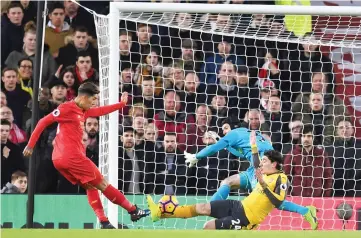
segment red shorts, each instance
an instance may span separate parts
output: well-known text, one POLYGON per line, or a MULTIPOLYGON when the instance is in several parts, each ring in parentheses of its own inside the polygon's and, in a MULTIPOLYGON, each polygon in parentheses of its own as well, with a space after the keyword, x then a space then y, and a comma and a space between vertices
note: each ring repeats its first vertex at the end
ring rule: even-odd
POLYGON ((100 184, 103 178, 99 170, 96 166, 91 160, 87 158, 75 159, 64 158, 60 159, 53 160, 54 167, 69 181, 73 184, 81 184, 79 185, 89 184, 93 186, 100 184))

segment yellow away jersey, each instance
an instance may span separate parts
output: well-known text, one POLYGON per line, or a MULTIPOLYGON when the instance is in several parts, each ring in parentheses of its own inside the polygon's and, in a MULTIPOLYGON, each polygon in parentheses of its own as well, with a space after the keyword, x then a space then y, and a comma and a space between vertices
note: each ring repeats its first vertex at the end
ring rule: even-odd
POLYGON ((257 182, 256 186, 248 197, 241 201, 245 211, 246 216, 251 224, 260 224, 267 216, 271 212, 273 208, 280 206, 284 199, 285 199, 288 187, 288 181, 287 177, 284 173, 280 172, 281 173, 270 174, 272 175, 263 175, 264 180, 267 184, 267 188, 263 189, 261 185, 257 182))

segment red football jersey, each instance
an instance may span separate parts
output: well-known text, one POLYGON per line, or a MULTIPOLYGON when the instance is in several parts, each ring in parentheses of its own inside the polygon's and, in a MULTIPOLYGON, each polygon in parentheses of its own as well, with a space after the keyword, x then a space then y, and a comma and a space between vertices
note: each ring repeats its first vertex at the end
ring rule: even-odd
POLYGON ((31 148, 33 148, 42 132, 47 126, 55 122, 58 122, 57 134, 54 143, 53 160, 64 158, 82 158, 86 157, 85 150, 82 140, 85 119, 88 117, 97 117, 102 116, 124 107, 124 103, 119 103, 107 106, 92 108, 86 111, 84 111, 76 105, 75 101, 71 101, 62 104, 55 110, 40 120, 30 138, 28 145, 31 148))

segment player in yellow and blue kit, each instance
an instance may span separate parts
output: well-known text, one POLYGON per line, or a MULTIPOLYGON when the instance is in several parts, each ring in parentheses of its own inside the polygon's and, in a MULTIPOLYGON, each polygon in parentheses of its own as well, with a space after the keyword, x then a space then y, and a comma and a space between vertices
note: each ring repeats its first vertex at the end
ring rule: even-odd
POLYGON ((232 200, 222 200, 212 201, 208 203, 202 203, 191 205, 184 205, 176 207, 173 213, 163 213, 160 208, 153 200, 149 194, 147 197, 147 202, 151 213, 151 217, 154 222, 160 219, 173 218, 189 218, 199 216, 208 216, 216 218, 205 223, 204 229, 216 230, 251 230, 255 228, 264 221, 264 220, 273 209, 280 207, 286 196, 288 184, 287 176, 283 173, 282 168, 283 158, 279 152, 272 150, 266 151, 261 161, 259 159, 257 148, 254 146, 253 151, 254 162, 260 166, 255 173, 258 182, 249 196, 242 201, 232 200))
MULTIPOLYGON (((248 190, 253 190, 257 184, 257 180, 255 174, 255 169, 260 165, 255 162, 252 153, 252 149, 257 148, 261 159, 266 151, 273 150, 272 144, 263 137, 259 132, 255 132, 254 138, 252 138, 254 145, 252 145, 250 140, 251 136, 251 130, 244 128, 238 128, 228 131, 224 131, 225 136, 216 143, 205 148, 196 154, 190 154, 185 152, 186 163, 189 163, 189 167, 193 166, 201 159, 208 157, 221 150, 226 149, 231 153, 236 156, 249 161, 251 165, 247 170, 239 174, 233 175, 222 181, 220 186, 216 193, 212 196, 211 201, 226 200, 231 189, 238 189, 240 188, 248 190)), ((299 213, 310 223, 312 229, 317 229, 318 224, 316 216, 316 208, 313 206, 304 207, 285 200, 277 209, 299 213)))

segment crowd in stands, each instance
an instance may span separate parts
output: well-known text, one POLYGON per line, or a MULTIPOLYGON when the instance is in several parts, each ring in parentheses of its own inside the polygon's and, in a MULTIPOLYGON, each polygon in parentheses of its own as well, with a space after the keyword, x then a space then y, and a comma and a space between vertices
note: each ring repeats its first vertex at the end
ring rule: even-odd
MULTIPOLYGON (((353 119, 342 99, 343 95, 335 95, 335 70, 329 57, 316 45, 226 36, 215 33, 204 33, 163 26, 121 21, 119 34, 120 76, 109 80, 119 80, 119 92, 129 92, 128 105, 119 112, 120 123, 119 154, 119 163, 119 179, 118 188, 129 194, 172 194, 209 195, 215 192, 221 180, 248 168, 249 163, 223 150, 198 163, 196 168, 186 168, 183 152, 196 153, 208 145, 216 143, 229 130, 242 127, 260 131, 267 140, 271 141, 275 149, 283 153, 285 161, 284 169, 291 182, 290 195, 309 197, 348 196, 361 196, 361 140, 355 138, 355 129, 353 119)), ((4 193, 25 193, 29 159, 22 156, 22 151, 31 133, 31 102, 34 86, 34 68, 36 49, 36 1, 4 1, 2 5, 1 32, 1 162, 1 187, 4 193)), ((92 15, 74 2, 66 0, 61 2, 49 2, 46 22, 39 102, 40 117, 50 114, 59 104, 76 98, 78 86, 85 82, 99 83, 99 56, 96 31, 92 15)), ((39 142, 39 151, 36 157, 36 192, 44 194, 75 194, 84 193, 83 188, 71 184, 56 171, 51 161, 52 143, 56 135, 57 125, 55 124, 45 130, 39 142)), ((99 164, 99 118, 86 118, 83 140, 87 155, 95 164, 99 164)), ((210 15, 202 18, 215 32, 225 31, 229 20, 229 15, 210 15)), ((105 15, 109 11, 107 2, 94 2, 81 1, 80 4, 105 15)), ((253 15, 248 24, 254 28, 264 27, 261 23, 270 16, 253 15)), ((235 0, 221 1, 208 0, 204 2, 209 4, 223 2, 230 4, 270 3, 272 2, 235 0)), ((181 25, 192 19, 193 15, 180 13, 174 19, 181 25)), ((275 24, 283 24, 283 16, 275 16, 275 24)), ((309 39, 315 36, 309 31, 302 38, 309 39)))

